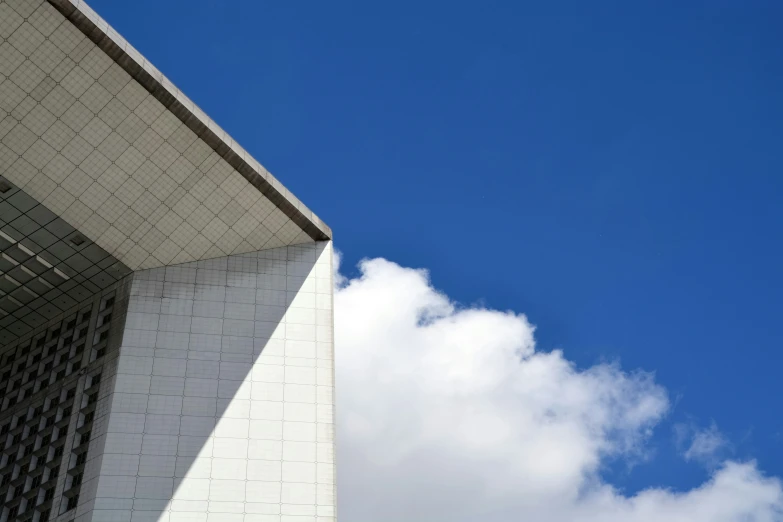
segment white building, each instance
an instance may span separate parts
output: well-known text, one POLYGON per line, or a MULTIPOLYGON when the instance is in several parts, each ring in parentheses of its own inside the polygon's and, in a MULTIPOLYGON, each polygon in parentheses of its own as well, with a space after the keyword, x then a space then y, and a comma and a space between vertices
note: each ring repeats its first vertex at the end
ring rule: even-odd
POLYGON ((0 521, 179 522, 334 522, 335 513, 332 273, 331 230, 80 0, 0 0, 0 500, 0 521))

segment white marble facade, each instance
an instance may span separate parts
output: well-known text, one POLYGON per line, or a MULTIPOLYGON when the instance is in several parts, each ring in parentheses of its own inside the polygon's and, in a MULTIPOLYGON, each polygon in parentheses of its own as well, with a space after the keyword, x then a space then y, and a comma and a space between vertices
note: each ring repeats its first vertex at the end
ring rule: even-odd
POLYGON ((332 242, 315 242, 137 272, 133 275, 125 327, 114 382, 106 385, 106 418, 91 450, 76 520, 100 522, 333 522, 335 517, 334 409, 332 319, 332 242))

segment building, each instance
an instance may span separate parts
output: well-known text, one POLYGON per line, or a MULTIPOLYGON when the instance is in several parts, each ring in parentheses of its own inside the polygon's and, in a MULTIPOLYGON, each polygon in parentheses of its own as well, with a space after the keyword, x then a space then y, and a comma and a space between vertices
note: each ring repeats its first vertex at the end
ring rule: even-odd
POLYGON ((0 521, 151 522, 331 522, 335 520, 331 230, 80 0, 0 0, 0 467, 0 521))

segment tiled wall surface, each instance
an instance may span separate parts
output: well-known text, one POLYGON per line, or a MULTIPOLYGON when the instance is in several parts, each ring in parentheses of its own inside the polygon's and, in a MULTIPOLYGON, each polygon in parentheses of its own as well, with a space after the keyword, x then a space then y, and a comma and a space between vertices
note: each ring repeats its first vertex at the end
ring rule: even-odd
POLYGON ((315 242, 136 272, 133 277, 124 334, 108 407, 111 413, 103 427, 102 456, 91 455, 95 479, 90 489, 83 485, 78 520, 101 522, 333 522, 335 505, 333 353, 331 242, 315 242))

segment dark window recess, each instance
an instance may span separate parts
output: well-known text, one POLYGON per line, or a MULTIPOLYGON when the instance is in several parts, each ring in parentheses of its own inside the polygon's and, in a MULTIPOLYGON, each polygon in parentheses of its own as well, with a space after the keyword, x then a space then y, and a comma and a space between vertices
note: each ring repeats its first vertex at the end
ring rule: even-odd
POLYGON ((114 297, 111 297, 107 299, 105 303, 105 307, 107 308, 112 306, 114 302, 114 297))
POLYGON ((45 341, 45 337, 40 337, 36 342, 36 347, 40 347, 44 345, 45 341))
POLYGON ((17 398, 15 397, 13 397, 9 399, 8 407, 10 407, 14 406, 17 402, 17 398))
POLYGON ((39 354, 34 355, 32 361, 34 364, 40 362, 41 358, 42 358, 42 354, 39 353, 39 354))
POLYGON ((81 366, 81 362, 80 361, 76 361, 78 362, 73 363, 71 372, 74 372, 79 370, 81 366))
POLYGON ((55 491, 55 487, 54 489, 53 487, 46 490, 45 493, 44 497, 44 501, 48 501, 53 499, 55 491))
POLYGON ((73 509, 77 507, 79 498, 79 495, 76 495, 69 498, 67 504, 66 510, 68 511, 73 509))
POLYGON ((12 389, 15 390, 19 389, 21 386, 21 378, 20 380, 16 380, 13 384, 13 385, 12 389))
POLYGON ((51 371, 53 367, 53 363, 54 362, 50 361, 46 363, 44 367, 44 371, 47 372, 51 371))
POLYGON ((75 350, 75 354, 79 354, 83 353, 84 349, 84 344, 80 344, 82 345, 77 346, 75 350))
POLYGON ((99 394, 95 393, 91 395, 90 394, 88 401, 88 405, 91 405, 97 402, 98 400, 98 395, 99 394))
POLYGON ((18 400, 22 400, 25 398, 26 394, 26 390, 22 390, 19 392, 18 399, 18 400))
POLYGON ((61 332, 59 328, 54 330, 53 330, 50 335, 50 339, 53 339, 59 336, 61 332))
POLYGON ((21 440, 21 438, 22 434, 20 433, 16 433, 18 434, 14 435, 12 444, 18 444, 21 440))
POLYGON ((40 405, 34 409, 33 418, 39 417, 43 412, 43 407, 44 406, 40 405))
POLYGON ((75 397, 75 388, 73 388, 68 390, 66 396, 66 401, 75 397))
POLYGON ((32 454, 34 450, 34 445, 32 444, 25 446, 24 455, 25 457, 32 454))
POLYGON ((3 373, 2 378, 3 382, 5 382, 9 380, 11 375, 11 371, 7 371, 3 373))
POLYGON ((42 510, 39 518, 39 522, 48 522, 50 518, 51 510, 47 509, 43 511, 42 510))
POLYGON ((10 424, 4 424, 0 429, 0 435, 2 435, 7 434, 10 428, 10 424))
POLYGON ((101 378, 102 374, 99 373, 92 376, 91 385, 92 386, 94 386, 100 383, 101 378))
POLYGON ((85 327, 81 329, 79 333, 79 337, 83 337, 87 335, 88 331, 88 327, 85 327))
POLYGON ((18 515, 19 506, 17 505, 16 505, 10 508, 9 509, 8 514, 8 518, 9 522, 11 520, 18 515))
POLYGON ((46 421, 46 426, 47 428, 50 427, 55 424, 56 420, 56 419, 55 415, 51 415, 53 416, 48 417, 46 421))
POLYGON ((37 372, 35 369, 28 374, 28 382, 34 380, 37 376, 37 372))
POLYGON ((70 417, 70 416, 72 412, 72 408, 70 407, 68 407, 63 409, 63 418, 65 418, 70 417))
POLYGON ((54 455, 55 458, 62 457, 64 451, 64 447, 62 446, 58 446, 60 447, 55 448, 54 455))
POLYGON ((83 473, 79 473, 79 474, 74 476, 71 485, 71 487, 75 487, 81 485, 83 478, 83 473))
POLYGON ((51 399, 50 403, 50 407, 55 407, 59 405, 60 401, 59 397, 55 397, 51 399))
POLYGON ((92 422, 94 418, 94 412, 89 412, 91 413, 86 414, 84 420, 84 424, 88 424, 92 422))
POLYGON ((105 356, 106 352, 106 348, 104 347, 103 347, 98 350, 97 349, 96 356, 97 358, 101 358, 101 357, 105 356))
POLYGON ((31 489, 39 487, 42 481, 42 475, 40 474, 33 478, 31 485, 31 489))
POLYGON ((5 464, 9 465, 13 464, 16 460, 16 452, 14 452, 8 455, 7 463, 5 464))
POLYGON ((101 332, 99 337, 99 341, 104 341, 108 338, 109 332, 107 331, 103 331, 105 332, 101 332))
POLYGON ((78 466, 85 463, 87 459, 87 452, 82 452, 84 453, 79 454, 76 461, 76 466, 78 466))
POLYGON ((0 487, 3 487, 10 483, 11 479, 11 473, 6 473, 6 474, 2 476, 2 480, 0 482, 0 487))
POLYGON ((57 382, 58 381, 64 378, 66 373, 65 370, 61 370, 57 373, 56 378, 57 382))
POLYGON ((73 329, 74 328, 76 324, 76 320, 74 319, 67 323, 66 329, 69 330, 73 329))
POLYGON ((71 344, 72 340, 73 340, 73 336, 68 336, 63 339, 63 345, 66 345, 71 344))
POLYGON ((37 434, 39 430, 39 425, 37 424, 33 424, 30 428, 28 435, 29 436, 37 434))
POLYGON ((22 491, 22 487, 20 486, 16 486, 18 487, 14 488, 12 496, 12 499, 16 499, 17 498, 21 495, 22 491))
POLYGON ((51 441, 51 436, 49 435, 47 435, 42 438, 41 447, 43 447, 48 446, 51 441))

